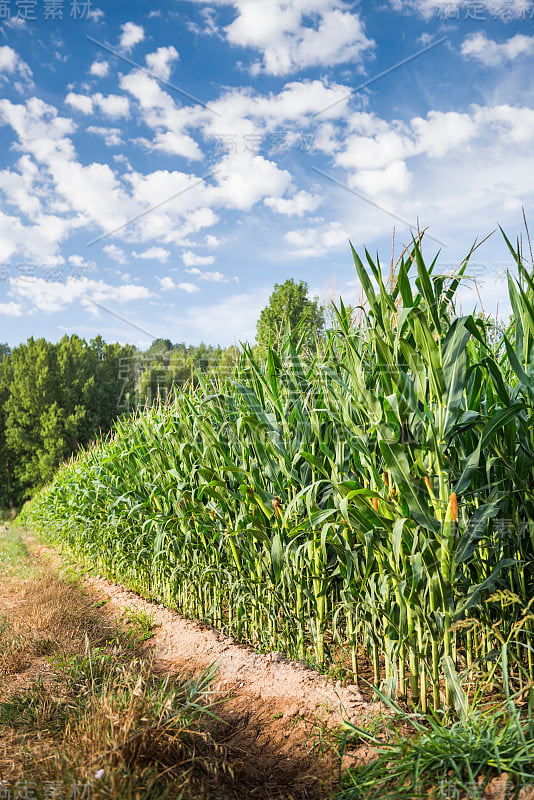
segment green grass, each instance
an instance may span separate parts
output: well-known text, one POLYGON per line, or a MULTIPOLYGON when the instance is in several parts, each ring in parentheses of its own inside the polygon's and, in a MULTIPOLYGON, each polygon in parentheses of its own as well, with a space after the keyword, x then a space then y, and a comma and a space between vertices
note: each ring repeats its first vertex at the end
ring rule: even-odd
MULTIPOLYGON (((503 701, 482 704, 480 690, 470 703, 462 688, 456 686, 457 717, 442 713, 429 714, 409 713, 382 694, 381 698, 393 714, 388 720, 381 720, 378 729, 364 729, 348 722, 344 723, 345 734, 341 748, 342 756, 351 743, 370 744, 377 756, 369 763, 345 773, 335 800, 414 800, 418 798, 433 798, 443 800, 450 797, 483 800, 485 790, 492 779, 506 775, 507 785, 505 796, 510 800, 517 797, 521 789, 527 786, 534 787, 534 736, 533 691, 512 695, 508 690, 503 701)), ((508 662, 509 646, 505 646, 501 654, 502 668, 507 684, 511 683, 508 662)))
POLYGON ((126 608, 123 613, 122 618, 125 625, 123 633, 134 645, 138 645, 150 639, 154 636, 154 626, 155 624, 153 614, 143 609, 126 608))
POLYGON ((16 574, 20 577, 30 577, 34 571, 30 561, 30 556, 27 548, 23 541, 21 534, 15 527, 4 525, 0 527, 0 577, 2 577, 16 574))
MULTIPOLYGON (((515 790, 527 785, 534 785, 534 721, 530 714, 523 718, 517 709, 510 710, 501 706, 488 711, 470 714, 467 719, 446 725, 439 718, 404 716, 412 728, 412 735, 407 737, 405 733, 392 741, 385 743, 370 736, 361 736, 377 749, 377 758, 372 763, 350 771, 343 777, 343 788, 337 795, 338 800, 411 800, 428 797, 430 790, 445 786, 458 797, 482 798, 485 787, 493 777, 506 773, 509 777, 511 791, 509 797, 514 796, 515 790)), ((353 735, 359 732, 354 727, 353 735)))

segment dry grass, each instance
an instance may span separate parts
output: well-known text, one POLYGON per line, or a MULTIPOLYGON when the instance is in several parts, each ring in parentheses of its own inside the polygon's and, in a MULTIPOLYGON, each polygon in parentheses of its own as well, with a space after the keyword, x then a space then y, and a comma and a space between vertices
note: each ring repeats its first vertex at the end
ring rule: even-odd
MULTIPOLYGON (((189 798, 310 798, 318 796, 318 780, 310 776, 302 778, 303 765, 281 766, 273 748, 256 749, 242 746, 250 730, 241 732, 239 714, 228 724, 223 706, 215 706, 209 690, 212 673, 175 680, 158 673, 143 643, 150 638, 151 620, 126 610, 122 618, 112 619, 79 583, 62 579, 51 565, 33 555, 33 564, 26 550, 20 547, 0 587, 0 777, 14 794, 30 786, 34 798, 50 797, 54 786, 57 800, 84 793, 87 800, 189 798)), ((7 547, 5 538, 0 538, 0 552, 7 547)))

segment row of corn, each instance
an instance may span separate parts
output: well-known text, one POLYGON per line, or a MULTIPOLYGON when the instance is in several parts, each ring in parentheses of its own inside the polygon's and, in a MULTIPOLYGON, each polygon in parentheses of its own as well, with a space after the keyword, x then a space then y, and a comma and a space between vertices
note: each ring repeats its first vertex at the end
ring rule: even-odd
POLYGON ((231 379, 199 376, 200 386, 119 422, 113 435, 63 466, 52 485, 41 491, 23 511, 24 524, 52 533, 74 553, 105 574, 259 648, 276 650, 324 666, 341 657, 359 680, 362 663, 390 696, 407 697, 424 708, 447 701, 457 675, 496 672, 499 647, 510 641, 515 655, 514 680, 524 686, 534 679, 532 623, 529 604, 534 588, 534 488, 532 477, 534 458, 534 283, 518 252, 506 239, 515 262, 508 283, 514 318, 503 333, 484 315, 456 315, 455 292, 468 269, 469 257, 452 278, 439 274, 435 263, 425 265, 418 242, 399 262, 394 279, 384 284, 381 266, 366 253, 367 267, 353 250, 356 269, 367 298, 357 325, 341 302, 336 324, 312 355, 286 337, 260 364, 246 346, 231 379))

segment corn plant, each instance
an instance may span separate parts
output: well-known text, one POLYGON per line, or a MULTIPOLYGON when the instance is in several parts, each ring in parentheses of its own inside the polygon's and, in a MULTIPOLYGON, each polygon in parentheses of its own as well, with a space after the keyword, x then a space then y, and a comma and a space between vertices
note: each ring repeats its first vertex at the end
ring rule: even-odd
MULTIPOLYGON (((361 658, 370 660, 376 681, 389 696, 407 698, 424 709, 450 702, 451 683, 444 680, 444 663, 461 670, 492 672, 493 655, 523 615, 533 591, 533 520, 534 282, 517 249, 507 240, 518 278, 508 275, 514 318, 502 335, 484 315, 456 315, 455 294, 468 268, 470 252, 453 278, 437 273, 437 259, 427 266, 418 239, 400 261, 393 283, 385 285, 379 260, 351 251, 366 298, 357 326, 341 301, 336 311, 337 323, 310 357, 290 333, 260 361, 246 345, 231 377, 200 375, 195 385, 166 401, 120 421, 109 439, 92 446, 62 468, 52 484, 35 497, 22 515, 28 526, 53 531, 58 541, 106 575, 262 649, 276 649, 324 667, 345 650, 356 680, 361 658)), ((533 680, 532 621, 525 621, 517 636, 516 680, 533 680)))

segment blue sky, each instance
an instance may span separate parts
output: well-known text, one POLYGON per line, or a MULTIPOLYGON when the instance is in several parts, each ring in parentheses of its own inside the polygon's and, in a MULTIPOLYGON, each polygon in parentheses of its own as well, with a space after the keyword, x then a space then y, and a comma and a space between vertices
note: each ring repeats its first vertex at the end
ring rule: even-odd
MULTIPOLYGON (((0 339, 13 346, 31 336, 55 340, 72 333, 147 346, 153 337, 226 345, 254 337, 256 321, 275 284, 291 277, 308 281, 312 295, 355 303, 359 295, 348 244, 378 252, 388 272, 394 226, 397 257, 418 227, 427 228, 425 252, 429 259, 441 248, 441 271, 452 272, 476 238, 480 241, 500 223, 514 240, 522 231, 522 206, 532 223, 534 188, 534 2, 519 0, 474 2, 415 0, 352 3, 341 0, 197 0, 160 2, 149 11, 141 2, 0 1, 0 339)), ((469 274, 479 282, 467 281, 460 297, 463 312, 482 302, 486 311, 508 312, 505 270, 512 266, 499 231, 475 252, 469 274)))

